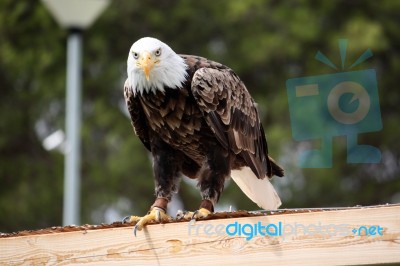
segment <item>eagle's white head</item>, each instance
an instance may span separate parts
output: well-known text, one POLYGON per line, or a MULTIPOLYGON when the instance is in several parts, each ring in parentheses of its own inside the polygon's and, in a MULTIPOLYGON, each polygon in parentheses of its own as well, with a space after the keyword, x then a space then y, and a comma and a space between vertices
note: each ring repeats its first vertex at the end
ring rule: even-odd
POLYGON ((176 88, 180 88, 186 79, 187 72, 186 71, 187 66, 184 61, 184 59, 175 53, 169 46, 155 38, 146 37, 140 39, 133 44, 129 52, 127 63, 127 71, 129 84, 134 94, 138 93, 143 94, 144 91, 148 92, 152 91, 154 94, 157 90, 164 91, 164 87, 176 88))

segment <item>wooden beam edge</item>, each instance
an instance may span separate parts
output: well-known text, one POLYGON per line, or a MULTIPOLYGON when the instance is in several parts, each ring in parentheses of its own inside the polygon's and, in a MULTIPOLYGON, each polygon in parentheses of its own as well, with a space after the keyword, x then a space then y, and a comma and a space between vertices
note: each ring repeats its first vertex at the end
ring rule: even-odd
POLYGON ((213 265, 266 264, 298 264, 317 265, 323 263, 329 265, 392 263, 400 263, 400 205, 396 205, 374 208, 349 209, 320 212, 309 212, 200 221, 150 225, 134 237, 133 226, 98 230, 79 231, 5 238, 0 238, 0 265, 63 264, 82 264, 91 265, 108 264, 123 265, 127 263, 168 265, 173 263, 198 265, 206 263, 213 265))

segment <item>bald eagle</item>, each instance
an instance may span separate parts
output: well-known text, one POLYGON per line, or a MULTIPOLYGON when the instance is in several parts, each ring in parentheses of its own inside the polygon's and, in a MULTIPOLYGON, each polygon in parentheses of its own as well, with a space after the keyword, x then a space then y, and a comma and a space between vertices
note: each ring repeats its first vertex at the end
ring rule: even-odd
POLYGON ((124 95, 135 133, 153 156, 153 167, 155 182, 155 201, 148 214, 143 217, 129 216, 124 219, 125 222, 136 222, 135 233, 152 220, 160 222, 171 219, 166 213, 167 206, 174 192, 178 191, 178 184, 182 175, 197 180, 202 199, 198 210, 194 213, 189 213, 187 217, 202 218, 214 211, 214 207, 223 191, 225 179, 231 177, 248 197, 264 209, 277 209, 282 202, 268 179, 274 175, 283 177, 283 169, 268 155, 267 142, 255 103, 245 86, 233 70, 219 63, 198 56, 177 54, 166 44, 154 38, 146 37, 135 42, 130 49, 127 62, 127 79, 124 86, 124 95))

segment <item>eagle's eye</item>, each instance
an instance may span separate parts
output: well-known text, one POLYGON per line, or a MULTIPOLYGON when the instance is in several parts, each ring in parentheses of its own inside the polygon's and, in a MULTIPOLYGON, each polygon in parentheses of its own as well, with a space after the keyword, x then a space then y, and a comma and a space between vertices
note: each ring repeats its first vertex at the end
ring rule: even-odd
POLYGON ((161 54, 161 48, 160 48, 156 50, 155 53, 156 56, 160 56, 161 54))
POLYGON ((136 52, 132 52, 132 56, 133 54, 134 59, 138 59, 139 58, 139 54, 136 52))

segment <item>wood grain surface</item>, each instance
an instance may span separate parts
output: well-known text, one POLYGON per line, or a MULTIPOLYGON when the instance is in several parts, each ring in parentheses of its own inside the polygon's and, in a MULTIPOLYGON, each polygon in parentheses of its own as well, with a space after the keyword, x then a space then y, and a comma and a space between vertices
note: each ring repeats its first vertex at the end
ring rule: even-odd
POLYGON ((400 263, 400 205, 389 205, 375 208, 366 208, 285 214, 266 216, 223 219, 150 225, 138 232, 136 238, 133 233, 133 227, 124 227, 95 230, 79 231, 0 238, 0 265, 204 265, 335 265, 393 263, 400 263), (269 236, 263 228, 261 237, 257 227, 257 234, 248 240, 251 230, 256 225, 268 226, 269 236), (244 231, 241 235, 234 232, 240 225, 244 231), (227 226, 232 236, 225 232, 227 226))

